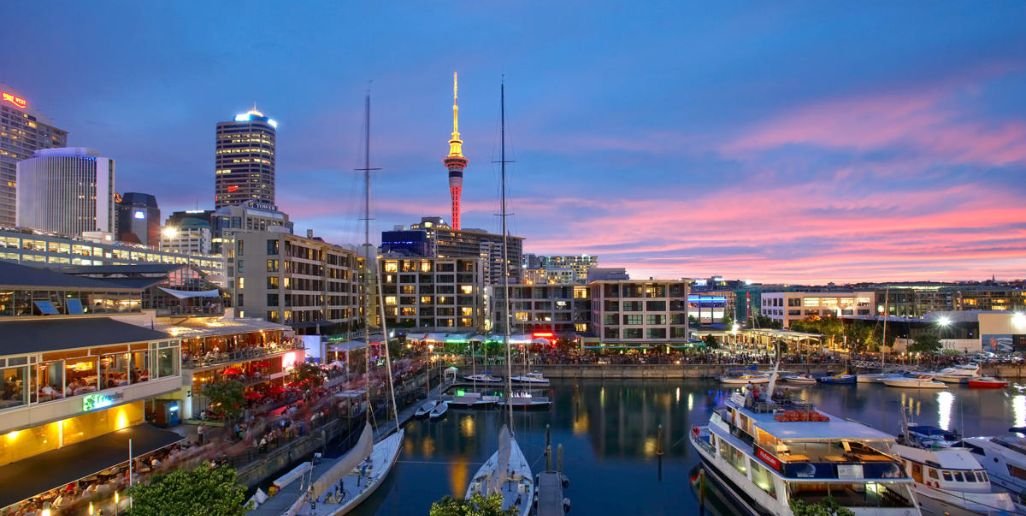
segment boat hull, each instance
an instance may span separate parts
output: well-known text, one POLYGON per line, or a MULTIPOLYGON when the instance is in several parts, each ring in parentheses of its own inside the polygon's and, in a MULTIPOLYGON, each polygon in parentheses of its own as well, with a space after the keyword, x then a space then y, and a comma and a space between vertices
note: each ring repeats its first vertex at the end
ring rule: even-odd
POLYGON ((996 380, 970 380, 968 383, 969 388, 976 389, 999 389, 1006 388, 1010 383, 1006 381, 996 380))
POLYGON ((821 377, 816 380, 820 383, 827 384, 848 385, 852 385, 856 383, 856 379, 855 375, 842 375, 840 376, 831 376, 821 377))
POLYGON ((948 385, 941 383, 928 380, 916 380, 912 381, 904 380, 884 380, 883 382, 886 386, 898 388, 919 389, 946 389, 948 385))

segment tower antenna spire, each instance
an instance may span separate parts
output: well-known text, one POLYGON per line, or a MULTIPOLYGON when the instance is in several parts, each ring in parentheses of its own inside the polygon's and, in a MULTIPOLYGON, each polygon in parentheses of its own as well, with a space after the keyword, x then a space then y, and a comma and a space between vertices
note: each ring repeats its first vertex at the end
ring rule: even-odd
POLYGON ((468 163, 462 152, 462 146, 463 142, 460 136, 458 121, 459 112, 458 101, 458 73, 454 71, 453 76, 453 130, 449 141, 450 149, 449 153, 443 160, 448 171, 449 183, 452 205, 452 216, 451 225, 453 229, 457 231, 461 230, 461 201, 463 177, 464 170, 468 163))

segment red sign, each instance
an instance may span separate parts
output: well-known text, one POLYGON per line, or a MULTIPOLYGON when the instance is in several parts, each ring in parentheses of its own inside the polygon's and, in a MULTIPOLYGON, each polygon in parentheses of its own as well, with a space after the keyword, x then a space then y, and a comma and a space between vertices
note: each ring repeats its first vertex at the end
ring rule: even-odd
POLYGON ((27 101, 23 98, 15 95, 15 94, 7 92, 0 92, 0 95, 2 95, 2 101, 7 102, 19 108, 23 109, 27 108, 27 101))
POLYGON ((231 185, 227 187, 227 192, 232 193, 236 192, 239 190, 239 186, 235 185, 231 185))
POLYGON ((755 456, 777 471, 781 471, 781 461, 763 449, 759 447, 755 447, 755 456))
POLYGON ((551 332, 535 332, 534 334, 533 332, 533 337, 538 338, 551 338, 555 335, 551 332))

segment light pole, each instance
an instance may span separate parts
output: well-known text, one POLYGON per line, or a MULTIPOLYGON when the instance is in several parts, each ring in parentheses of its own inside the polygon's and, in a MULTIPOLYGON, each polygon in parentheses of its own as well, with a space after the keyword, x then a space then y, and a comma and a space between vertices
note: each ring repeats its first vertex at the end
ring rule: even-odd
POLYGON ((428 359, 427 372, 427 398, 430 398, 430 375, 432 366, 434 345, 429 343, 428 347, 429 355, 428 359))

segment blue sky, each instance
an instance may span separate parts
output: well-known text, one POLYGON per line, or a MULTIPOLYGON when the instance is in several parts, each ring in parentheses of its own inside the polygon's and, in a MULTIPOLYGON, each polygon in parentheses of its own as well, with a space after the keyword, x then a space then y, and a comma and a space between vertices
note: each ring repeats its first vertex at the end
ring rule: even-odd
POLYGON ((422 215, 448 216, 449 202, 444 157, 450 129, 451 73, 460 72, 461 130, 468 159, 464 195, 464 226, 497 229, 499 122, 499 81, 505 75, 514 233, 524 235, 527 252, 598 254, 603 265, 627 267, 636 277, 700 277, 715 274, 765 281, 813 282, 834 280, 1022 278, 1026 257, 1026 40, 1026 4, 1019 2, 715 2, 375 2, 41 2, 17 0, 3 4, 9 22, 0 36, 0 81, 18 89, 37 108, 70 132, 70 144, 96 148, 118 161, 118 190, 154 193, 164 211, 212 206, 214 125, 255 104, 278 121, 278 203, 297 223, 339 243, 359 242, 360 183, 362 98, 369 85, 373 95, 373 163, 385 169, 374 179, 376 229, 414 222, 422 215))

